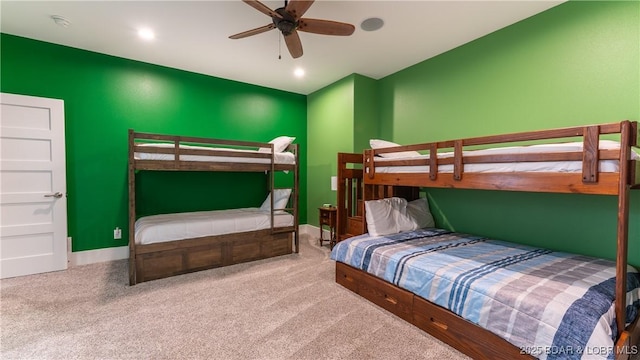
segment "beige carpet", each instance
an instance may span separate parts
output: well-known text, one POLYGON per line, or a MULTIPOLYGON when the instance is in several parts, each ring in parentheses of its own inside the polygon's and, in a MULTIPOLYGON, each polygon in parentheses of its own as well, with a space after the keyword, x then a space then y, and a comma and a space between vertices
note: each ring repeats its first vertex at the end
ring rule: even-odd
POLYGON ((300 253, 281 257, 128 286, 127 261, 120 261, 71 268, 67 271, 0 280, 0 358, 5 359, 439 359, 467 359, 463 355, 421 331, 336 284, 334 280, 334 263, 330 260, 327 246, 320 248, 315 239, 302 237, 300 253))

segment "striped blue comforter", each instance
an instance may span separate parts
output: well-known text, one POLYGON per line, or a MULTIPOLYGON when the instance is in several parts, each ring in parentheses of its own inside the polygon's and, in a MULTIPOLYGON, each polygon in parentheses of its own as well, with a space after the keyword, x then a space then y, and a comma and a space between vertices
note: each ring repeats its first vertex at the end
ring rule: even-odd
MULTIPOLYGON (((381 237, 358 236, 338 243, 331 252, 331 258, 365 271, 429 300, 502 337, 522 350, 541 359, 613 359, 616 330, 613 300, 615 296, 615 263, 607 260, 553 251, 446 231, 441 229, 420 229, 420 230, 381 237)), ((635 268, 628 267, 627 324, 634 319, 640 307, 640 276, 635 268)))

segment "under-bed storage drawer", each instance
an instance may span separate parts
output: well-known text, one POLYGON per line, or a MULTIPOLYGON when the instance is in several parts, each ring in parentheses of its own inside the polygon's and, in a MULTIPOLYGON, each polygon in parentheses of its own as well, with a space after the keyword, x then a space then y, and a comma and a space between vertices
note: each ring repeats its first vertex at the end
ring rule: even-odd
POLYGON ((179 274, 221 266, 223 265, 223 253, 222 244, 208 244, 201 246, 197 246, 186 249, 179 249, 167 250, 160 252, 154 252, 139 254, 137 264, 137 273, 143 278, 138 281, 145 281, 162 278, 179 274))
POLYGON ((229 261, 230 264, 234 264, 244 262, 255 260, 260 258, 260 250, 261 248, 260 243, 252 242, 247 242, 245 243, 237 243, 231 244, 231 248, 230 250, 231 254, 231 258, 229 261))
POLYGON ((190 251, 185 253, 187 265, 187 269, 195 270, 196 269, 204 269, 208 268, 221 266, 223 263, 223 254, 222 247, 218 245, 219 246, 204 247, 201 249, 194 249, 190 251))
POLYGON ((413 304, 413 324, 445 342, 452 345, 457 349, 475 359, 491 359, 502 360, 525 359, 535 359, 529 355, 521 354, 518 348, 507 343, 507 341, 487 330, 478 327, 435 304, 427 301, 416 295, 413 304), (487 356, 488 349, 495 349, 495 352, 487 356))
POLYGON ((336 262, 336 282, 341 285, 350 290, 358 294, 358 285, 361 281, 361 277, 359 273, 355 271, 349 266, 340 262, 336 262))
POLYGON ((292 232, 287 232, 271 234, 271 230, 260 230, 262 231, 221 235, 137 246, 135 283, 158 279, 185 273, 273 257, 292 253, 292 232))
POLYGON ((138 279, 138 282, 152 280, 175 275, 181 273, 183 268, 183 257, 181 253, 177 252, 172 253, 154 254, 148 254, 138 255, 138 258, 136 262, 136 270, 137 274, 144 274, 141 279, 138 279))
POLYGON ((257 239, 253 238, 249 238, 241 240, 239 239, 229 243, 230 248, 231 258, 229 263, 232 264, 250 261, 288 254, 292 253, 292 248, 291 233, 281 233, 279 234, 274 234, 257 239))
POLYGON ((407 321, 411 321, 413 318, 412 312, 413 298, 413 294, 405 290, 396 287, 376 277, 364 277, 358 274, 358 271, 347 265, 340 263, 336 263, 336 281, 342 285, 355 292, 379 306, 391 312, 407 321))
POLYGON ((267 241, 262 243, 262 254, 266 257, 270 257, 288 254, 292 253, 292 233, 283 233, 281 234, 274 234, 272 241, 267 241))

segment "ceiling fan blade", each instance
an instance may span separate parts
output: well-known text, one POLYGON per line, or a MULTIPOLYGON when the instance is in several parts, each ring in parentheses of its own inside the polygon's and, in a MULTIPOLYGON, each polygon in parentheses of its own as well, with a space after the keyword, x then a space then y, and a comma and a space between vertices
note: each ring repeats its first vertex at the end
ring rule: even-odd
POLYGON ((282 16, 257 0, 241 0, 261 12, 273 18, 276 17, 274 18, 282 19, 282 16))
POLYGON ((297 32, 297 31, 293 30, 289 35, 284 36, 285 42, 290 53, 293 58, 297 58, 303 55, 303 51, 301 41, 297 32))
POLYGON ((229 36, 230 39, 239 39, 258 34, 268 31, 275 28, 275 25, 272 23, 267 25, 257 28, 246 31, 233 35, 229 36))
POLYGON ((289 0, 289 1, 285 9, 288 12, 297 20, 300 19, 313 3, 316 0, 289 0))
POLYGON ((299 20, 297 30, 312 33, 327 35, 347 36, 353 34, 355 27, 351 24, 339 22, 329 20, 311 19, 305 18, 299 20))

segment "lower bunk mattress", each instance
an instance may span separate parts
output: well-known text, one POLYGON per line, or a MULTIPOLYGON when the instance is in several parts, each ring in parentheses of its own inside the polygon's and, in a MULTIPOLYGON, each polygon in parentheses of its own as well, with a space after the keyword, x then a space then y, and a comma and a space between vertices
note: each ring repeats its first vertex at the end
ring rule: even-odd
MULTIPOLYGON (((271 212, 262 210, 258 208, 241 208, 232 209, 192 212, 154 215, 140 218, 135 223, 135 244, 148 244, 203 237, 253 231, 271 228, 271 212)), ((284 211, 275 211, 274 216, 274 228, 294 226, 294 219, 292 215, 284 211)))
MULTIPOLYGON (((614 340, 617 333, 614 308, 615 288, 615 263, 607 260, 537 248, 432 228, 379 237, 372 237, 367 234, 354 237, 338 243, 332 250, 331 258, 371 274, 432 302, 500 336, 522 350, 538 358, 587 358, 614 359, 614 340)), ((628 270, 626 309, 628 325, 635 320, 640 306, 640 273, 629 265, 628 270)))

